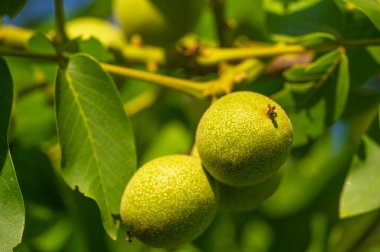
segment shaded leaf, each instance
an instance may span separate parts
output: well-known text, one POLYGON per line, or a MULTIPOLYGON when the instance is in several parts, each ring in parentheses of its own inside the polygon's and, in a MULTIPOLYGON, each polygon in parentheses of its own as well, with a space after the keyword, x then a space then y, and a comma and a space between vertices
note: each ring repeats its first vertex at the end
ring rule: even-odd
POLYGON ((344 0, 353 4, 359 9, 366 15, 367 15, 369 19, 373 22, 376 27, 380 30, 380 2, 377 0, 344 0))
POLYGON ((114 59, 112 54, 110 54, 100 41, 95 38, 91 37, 91 38, 84 40, 79 40, 79 45, 80 51, 91 55, 98 60, 104 62, 109 62, 113 60, 114 59))
POLYGON ((294 214, 309 205, 327 186, 337 182, 334 178, 338 179, 349 168, 352 158, 363 135, 367 130, 376 116, 380 96, 375 94, 365 94, 361 92, 352 93, 348 102, 351 107, 347 107, 343 118, 335 123, 327 132, 313 143, 310 148, 299 156, 292 156, 285 165, 285 171, 283 180, 277 192, 269 200, 264 203, 265 209, 268 213, 278 216, 285 216, 294 214))
POLYGON ((12 18, 16 16, 21 9, 22 9, 26 2, 26 0, 1 0, 0 3, 0 16, 9 16, 12 18))
POLYGON ((322 85, 333 72, 339 63, 341 58, 341 54, 339 50, 334 50, 322 56, 315 61, 307 65, 303 66, 296 66, 284 72, 284 76, 289 83, 298 84, 312 84, 318 87, 322 85))
POLYGON ((350 78, 348 67, 348 59, 343 49, 337 49, 322 56, 312 63, 302 66, 296 66, 284 72, 284 77, 288 80, 287 85, 298 85, 311 88, 304 94, 300 95, 297 101, 297 107, 300 109, 311 105, 322 98, 326 99, 329 104, 329 111, 334 112, 328 117, 335 121, 339 118, 344 110, 349 92, 350 78), (324 89, 321 87, 327 87, 324 89))
POLYGON ((9 71, 8 67, 4 59, 0 58, 0 110, 1 108, 0 115, 0 171, 7 158, 8 148, 8 131, 12 108, 13 98, 13 85, 11 75, 9 71))
POLYGON ((99 40, 94 37, 91 37, 87 39, 83 39, 79 37, 77 39, 71 40, 67 46, 66 51, 69 53, 73 54, 82 52, 90 55, 96 59, 103 62, 109 62, 113 60, 114 58, 112 54, 107 51, 107 50, 99 40))
POLYGON ((367 137, 364 137, 365 158, 361 159, 358 155, 355 156, 350 169, 350 172, 345 182, 340 201, 340 217, 345 218, 371 211, 380 208, 380 171, 379 167, 380 161, 380 147, 374 141, 367 137))
POLYGON ((269 213, 278 216, 286 216, 296 213, 311 203, 326 185, 338 174, 349 166, 355 147, 349 139, 349 135, 351 134, 349 125, 345 122, 338 122, 324 135, 317 140, 311 147, 311 149, 300 158, 289 158, 285 165, 285 170, 283 179, 277 192, 269 200, 264 203, 265 210, 269 213))
POLYGON ((264 38, 268 36, 268 31, 266 25, 266 12, 263 7, 263 1, 259 0, 246 1, 244 0, 235 0, 231 1, 226 1, 226 16, 227 20, 233 20, 237 23, 233 30, 235 38, 244 34, 246 36, 253 39, 264 38), (253 16, 252 13, 256 13, 253 16))
POLYGON ((349 92, 350 84, 350 76, 349 72, 348 59, 344 52, 343 54, 342 52, 339 68, 335 97, 335 101, 334 118, 335 120, 339 118, 343 112, 345 108, 349 92))
POLYGON ((104 72, 96 61, 84 55, 75 55, 70 57, 67 67, 60 69, 57 79, 56 97, 57 101, 56 108, 58 129, 62 151, 62 172, 65 179, 72 188, 77 188, 87 196, 95 200, 100 208, 103 224, 107 232, 115 240, 119 224, 113 217, 118 214, 121 197, 126 184, 136 169, 136 156, 133 136, 128 118, 125 113, 116 88, 108 74, 104 72))
POLYGON ((319 137, 325 132, 326 118, 326 110, 327 106, 325 101, 321 99, 317 103, 310 107, 305 107, 300 110, 296 108, 296 104, 299 94, 308 90, 299 90, 295 87, 288 86, 288 92, 277 100, 277 101, 284 109, 287 113, 292 123, 294 132, 293 141, 293 147, 297 147, 306 144, 311 140, 315 139, 319 137))
POLYGON ((279 4, 277 0, 265 0, 264 5, 268 11, 267 14, 267 20, 268 28, 272 33, 285 34, 295 36, 299 36, 310 33, 321 32, 332 34, 339 34, 342 27, 342 17, 340 9, 336 6, 335 1, 319 0, 300 0, 291 5, 287 8, 283 5, 279 4), (270 6, 267 6, 269 2, 270 6))
POLYGON ((12 107, 13 97, 13 86, 11 77, 6 63, 4 59, 0 58, 0 130, 0 152, 0 214, 0 251, 13 251, 13 248, 19 244, 21 240, 24 228, 25 218, 25 212, 23 200, 12 161, 9 153, 7 136, 12 107))
MULTIPOLYGON (((361 244, 361 240, 364 233, 368 232, 379 217, 380 213, 379 211, 376 211, 360 215, 350 218, 342 220, 336 225, 335 225, 330 233, 329 252, 342 252, 353 251, 355 244, 361 244), (336 236, 337 232, 340 235, 336 236)), ((362 251, 361 249, 357 251, 362 251)))
POLYGON ((28 40, 28 44, 27 46, 29 50, 37 53, 50 54, 55 54, 56 51, 53 45, 51 40, 49 40, 47 36, 45 34, 38 32, 37 32, 33 34, 33 36, 28 40))

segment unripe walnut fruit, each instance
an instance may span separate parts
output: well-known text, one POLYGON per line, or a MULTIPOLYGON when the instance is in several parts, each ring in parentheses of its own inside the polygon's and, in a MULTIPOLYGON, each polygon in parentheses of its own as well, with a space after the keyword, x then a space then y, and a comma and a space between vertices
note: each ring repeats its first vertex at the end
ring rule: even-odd
POLYGON ((250 186, 238 187, 231 186, 220 183, 218 183, 219 187, 220 197, 220 204, 228 210, 240 212, 249 211, 253 210, 257 208, 277 190, 280 184, 281 180, 281 175, 282 174, 278 173, 264 181, 250 186))
POLYGON ((187 33, 194 27, 200 16, 202 10, 205 6, 207 2, 206 0, 114 0, 113 9, 116 19, 120 24, 127 36, 136 35, 140 35, 143 41, 149 44, 160 45, 166 45, 174 42, 187 33))
POLYGON ((154 247, 159 247, 172 248, 191 241, 201 234, 209 225, 215 216, 218 206, 218 195, 216 189, 216 183, 204 170, 199 159, 193 157, 182 155, 172 155, 154 159, 143 166, 136 172, 127 185, 121 201, 121 217, 131 234, 144 243, 154 247))
POLYGON ((196 145, 203 164, 210 174, 222 183, 233 186, 247 186, 262 182, 275 174, 285 161, 290 151, 293 137, 293 131, 291 123, 285 112, 276 102, 265 96, 254 92, 243 91, 229 94, 218 100, 209 107, 202 117, 199 123, 196 134, 196 145))

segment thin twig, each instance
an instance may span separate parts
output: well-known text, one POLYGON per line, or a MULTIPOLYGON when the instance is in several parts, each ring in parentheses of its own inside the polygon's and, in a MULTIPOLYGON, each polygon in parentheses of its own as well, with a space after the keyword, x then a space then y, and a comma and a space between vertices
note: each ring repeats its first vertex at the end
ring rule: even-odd
POLYGON ((24 51, 10 50, 6 50, 0 49, 0 55, 3 56, 11 56, 27 58, 34 59, 44 60, 51 61, 55 61, 55 62, 59 61, 60 58, 56 55, 52 54, 48 54, 36 53, 24 51))
POLYGON ((61 45, 61 46, 67 43, 68 41, 68 37, 66 33, 65 26, 65 21, 63 4, 62 0, 55 0, 55 11, 56 37, 57 35, 56 39, 59 45, 61 45))
POLYGON ((228 35, 229 28, 226 22, 225 17, 225 0, 213 0, 211 3, 214 14, 216 26, 217 26, 217 31, 220 44, 221 47, 226 47, 230 46, 228 35))

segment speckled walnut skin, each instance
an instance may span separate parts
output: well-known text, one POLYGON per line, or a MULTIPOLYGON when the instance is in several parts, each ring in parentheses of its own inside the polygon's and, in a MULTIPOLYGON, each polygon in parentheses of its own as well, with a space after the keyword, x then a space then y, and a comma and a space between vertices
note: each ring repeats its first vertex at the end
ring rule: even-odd
POLYGON ((212 221, 218 208, 218 194, 215 181, 204 170, 199 159, 190 156, 180 155, 172 155, 154 159, 143 166, 136 172, 127 185, 121 201, 121 217, 131 234, 144 243, 154 247, 172 248, 191 241, 201 234, 209 225, 212 221))
POLYGON ((232 93, 223 97, 210 106, 201 119, 198 126, 196 134, 196 145, 204 166, 214 178, 225 184, 233 186, 247 186, 262 182, 272 176, 283 164, 287 158, 291 148, 293 136, 293 131, 291 123, 285 112, 276 102, 265 96, 257 93, 246 91, 232 93), (274 113, 270 113, 270 108, 274 113))

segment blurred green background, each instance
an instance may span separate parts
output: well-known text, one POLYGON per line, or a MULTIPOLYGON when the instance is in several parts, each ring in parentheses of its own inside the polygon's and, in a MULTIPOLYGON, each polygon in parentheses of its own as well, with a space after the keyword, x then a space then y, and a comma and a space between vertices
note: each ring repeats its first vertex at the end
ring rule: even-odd
MULTIPOLYGON (((337 118, 333 115, 338 95, 334 90, 339 74, 332 74, 312 101, 301 107, 298 103, 309 89, 304 85, 294 85, 275 100, 288 112, 295 130, 295 138, 292 152, 285 166, 285 174, 279 190, 258 209, 247 213, 235 213, 221 208, 208 230, 192 243, 171 251, 259 252, 263 251, 294 252, 298 251, 317 252, 380 251, 380 174, 379 170, 380 142, 379 108, 380 86, 380 47, 362 47, 345 51, 349 65, 339 72, 350 78, 350 91, 341 115, 337 118), (358 184, 354 189, 345 188, 348 179, 358 184), (364 174, 348 176, 364 168, 364 174)), ((145 246, 135 239, 130 244, 124 240, 126 230, 121 230, 118 241, 111 240, 104 231, 96 203, 76 191, 72 191, 58 174, 58 150, 54 110, 53 85, 57 68, 55 64, 17 58, 5 57, 11 71, 17 96, 11 130, 11 152, 26 207, 26 222, 22 245, 17 246, 16 251, 90 251, 166 251, 145 246), (29 92, 24 91, 37 83, 46 85, 46 89, 29 92)), ((266 42, 296 38, 304 34, 325 33, 340 39, 380 39, 380 32, 367 15, 345 1, 335 0, 227 0, 226 5, 226 16, 228 21, 234 25, 230 32, 231 40, 248 39, 266 42)), ((123 102, 133 109, 144 103, 141 108, 129 114, 134 131, 139 165, 159 156, 176 153, 190 153, 198 121, 209 105, 209 101, 198 100, 172 90, 160 88, 137 80, 115 77, 123 102)), ((16 18, 5 22, 46 32, 53 28, 53 1, 30 0, 16 18)), ((67 19, 73 19, 84 16, 98 17, 114 22, 111 11, 111 1, 105 0, 64 0, 67 19)), ((257 80, 239 85, 237 89, 251 90, 272 96, 292 82, 294 71, 286 74, 269 74, 260 76, 257 80)), ((194 32, 199 38, 211 44, 217 44, 216 28, 211 9, 206 9, 194 32)), ((195 77, 181 69, 169 67, 159 70, 160 73, 186 77, 195 77)), ((341 57, 339 53, 319 62, 318 69, 324 71, 323 62, 331 67, 333 57, 341 57)), ((209 72, 200 78, 209 79, 217 77, 216 72, 209 72)), ((324 37, 319 35, 305 42, 315 44, 324 37)), ((315 55, 316 59, 323 57, 322 53, 315 55)), ((131 65, 138 69, 144 66, 131 65)))

